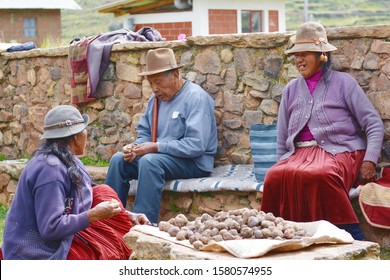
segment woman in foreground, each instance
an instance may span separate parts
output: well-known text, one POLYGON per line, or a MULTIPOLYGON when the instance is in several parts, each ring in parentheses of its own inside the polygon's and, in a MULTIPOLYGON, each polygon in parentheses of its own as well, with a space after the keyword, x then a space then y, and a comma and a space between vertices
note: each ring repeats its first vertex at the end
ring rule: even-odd
POLYGON ((88 116, 79 112, 74 106, 61 105, 54 108, 47 113, 44 122, 43 144, 37 150, 22 172, 18 184, 16 193, 6 217, 2 250, 4 259, 30 260, 35 259, 78 259, 82 260, 99 259, 113 260, 118 259, 128 259, 132 250, 124 242, 123 237, 130 229, 133 223, 140 223, 149 224, 145 216, 128 212, 124 209, 118 197, 111 187, 104 185, 92 186, 92 181, 84 166, 76 156, 84 154, 87 137, 88 116))

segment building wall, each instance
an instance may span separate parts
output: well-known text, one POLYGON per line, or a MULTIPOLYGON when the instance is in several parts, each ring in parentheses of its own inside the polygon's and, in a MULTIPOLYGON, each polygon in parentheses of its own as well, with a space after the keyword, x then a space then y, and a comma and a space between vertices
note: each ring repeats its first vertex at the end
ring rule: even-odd
POLYGON ((270 9, 268 18, 269 24, 269 32, 275 32, 279 31, 279 12, 276 10, 271 10, 270 9))
POLYGON ((122 16, 123 22, 125 28, 130 28, 128 19, 131 19, 134 24, 136 30, 145 25, 152 26, 156 24, 179 22, 192 22, 191 31, 192 36, 203 36, 211 34, 228 34, 227 29, 235 31, 230 34, 241 33, 241 24, 240 20, 241 10, 250 10, 263 11, 263 26, 264 32, 271 32, 276 31, 283 32, 286 30, 285 21, 285 0, 258 1, 240 0, 221 1, 219 0, 193 0, 193 11, 164 13, 156 13, 133 15, 128 15, 122 16), (229 14, 235 11, 236 15, 236 27, 232 21, 229 26, 221 27, 215 25, 216 21, 209 22, 210 11, 229 11, 229 14), (218 28, 225 29, 221 32, 217 31, 218 28), (270 15, 273 19, 268 19, 270 15), (276 19, 276 11, 278 11, 276 19))
MULTIPOLYGON (((238 23, 238 19, 240 16, 240 11, 236 10, 212 9, 208 9, 209 35, 216 34, 231 34, 240 33, 237 29, 238 23)), ((279 12, 276 10, 269 10, 268 13, 268 24, 266 24, 269 32, 275 32, 279 31, 279 12)))
MULTIPOLYGON (((240 11, 234 9, 230 10, 222 9, 208 9, 208 24, 209 28, 208 33, 209 35, 218 34, 234 34, 239 33, 237 27, 241 25, 238 24, 238 17, 240 17, 240 11)), ((193 32, 191 22, 161 22, 159 23, 140 23, 135 25, 135 30, 138 30, 144 26, 149 26, 158 30, 162 35, 162 36, 168 40, 177 40, 178 35, 183 33, 190 37, 193 32)), ((265 16, 264 21, 265 25, 270 32, 274 32, 279 31, 279 13, 276 9, 262 14, 265 16)))
POLYGON ((286 29, 285 22, 285 0, 273 0, 263 1, 253 0, 249 1, 237 0, 224 1, 216 0, 193 0, 193 12, 196 16, 197 24, 193 26, 193 36, 207 35, 207 33, 210 29, 208 19, 208 10, 237 10, 237 28, 238 33, 241 33, 241 23, 239 19, 242 10, 263 11, 264 19, 264 31, 267 32, 269 31, 268 10, 279 10, 278 31, 283 33, 286 29))
POLYGON ((183 34, 187 36, 191 36, 192 34, 192 23, 190 22, 167 22, 163 23, 150 23, 140 24, 136 25, 135 30, 140 30, 143 26, 147 26, 152 27, 159 31, 163 37, 167 40, 176 40, 178 39, 178 35, 183 34))
POLYGON ((23 10, 15 9, 13 10, 0 10, 0 41, 11 42, 24 43, 28 41, 32 41, 39 46, 49 36, 55 40, 61 39, 61 11, 59 10, 38 9, 30 10, 23 10), (36 18, 36 37, 24 37, 24 17, 32 17, 36 18))
POLYGON ((210 35, 215 34, 233 34, 237 33, 237 11, 235 10, 223 10, 211 9, 208 11, 209 29, 209 33, 210 35))

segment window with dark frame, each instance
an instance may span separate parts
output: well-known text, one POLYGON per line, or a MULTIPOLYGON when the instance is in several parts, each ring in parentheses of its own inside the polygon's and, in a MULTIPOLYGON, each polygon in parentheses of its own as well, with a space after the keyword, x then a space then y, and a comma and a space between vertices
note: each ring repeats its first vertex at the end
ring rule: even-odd
POLYGON ((241 29, 242 33, 246 33, 261 32, 263 31, 262 22, 262 11, 242 11, 241 14, 241 24, 242 28, 241 29))
POLYGON ((34 18, 24 18, 24 37, 36 37, 36 19, 34 18))

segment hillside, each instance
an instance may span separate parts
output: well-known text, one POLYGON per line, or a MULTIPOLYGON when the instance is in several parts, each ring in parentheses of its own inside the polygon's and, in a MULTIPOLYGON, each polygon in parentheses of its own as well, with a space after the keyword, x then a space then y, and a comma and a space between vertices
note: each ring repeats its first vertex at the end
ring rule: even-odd
MULTIPOLYGON (((390 24, 390 0, 309 0, 308 8, 309 12, 310 20, 321 22, 325 27, 344 26, 369 25, 386 24, 390 24)), ((297 28, 303 20, 304 0, 288 0, 286 3, 286 11, 287 9, 286 22, 287 30, 296 30, 297 28)))
POLYGON ((97 12, 96 8, 101 6, 106 3, 115 2, 115 0, 75 0, 84 10, 62 10, 62 33, 64 42, 69 42, 76 37, 80 37, 102 33, 109 31, 109 25, 120 21, 110 14, 102 14, 97 12))
MULTIPOLYGON (((309 10, 310 19, 321 22, 326 27, 338 26, 357 25, 390 24, 390 0, 309 0, 308 10, 309 10)), ((74 0, 84 9, 81 11, 72 11, 66 10, 62 11, 62 30, 64 41, 67 42, 76 37, 81 37, 85 35, 92 35, 109 31, 109 26, 119 28, 120 20, 109 14, 101 14, 96 11, 96 8, 111 2, 116 2, 116 0, 74 0)), ((294 31, 303 21, 304 0, 288 0, 286 3, 286 25, 288 31, 294 31)))

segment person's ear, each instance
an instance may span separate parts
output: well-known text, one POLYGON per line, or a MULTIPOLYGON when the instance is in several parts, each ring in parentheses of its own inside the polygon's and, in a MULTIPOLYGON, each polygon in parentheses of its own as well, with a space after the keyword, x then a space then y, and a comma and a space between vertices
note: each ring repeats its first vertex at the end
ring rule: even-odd
POLYGON ((83 138, 83 130, 82 132, 75 134, 73 138, 75 145, 78 146, 82 145, 83 143, 82 144, 83 138))
POLYGON ((78 133, 74 135, 73 138, 75 143, 78 144, 80 142, 81 138, 80 137, 80 133, 78 133))
POLYGON ((323 52, 320 56, 320 61, 326 63, 327 63, 328 59, 327 55, 324 53, 323 52))
POLYGON ((178 69, 174 69, 176 70, 172 71, 172 76, 173 74, 174 78, 178 78, 179 76, 179 70, 178 69))

